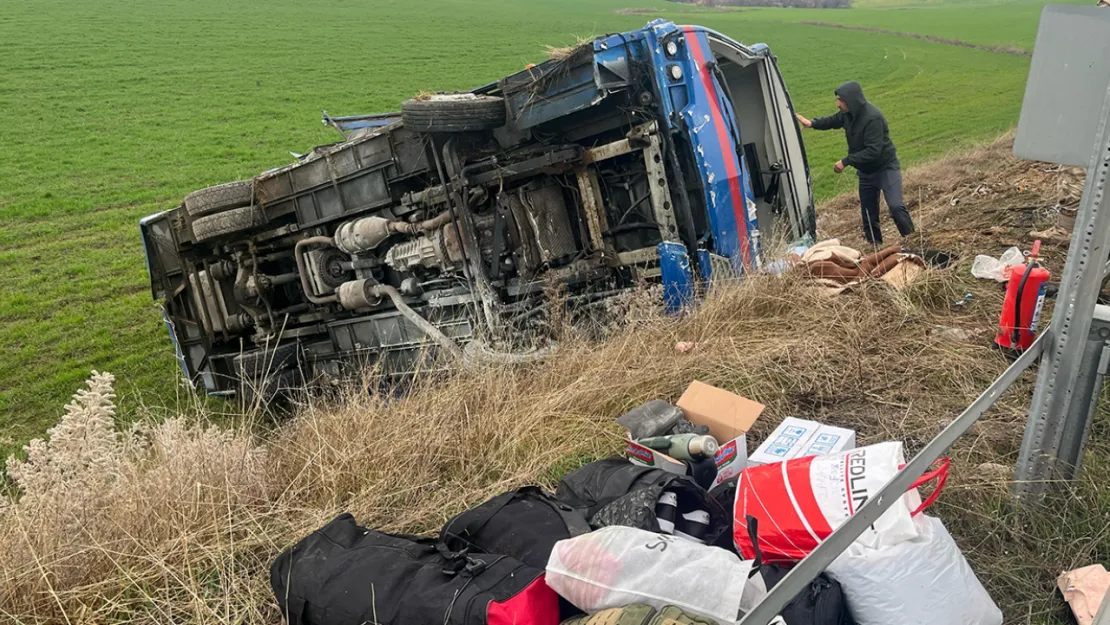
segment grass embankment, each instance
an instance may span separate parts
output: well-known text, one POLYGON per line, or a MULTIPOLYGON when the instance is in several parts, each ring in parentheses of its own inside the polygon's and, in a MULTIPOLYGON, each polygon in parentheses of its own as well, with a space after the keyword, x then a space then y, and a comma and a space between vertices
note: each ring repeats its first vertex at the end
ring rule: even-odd
MULTIPOLYGON (((691 379, 700 379, 762 401, 768 408, 754 430, 753 446, 784 416, 795 415, 858 429, 861 444, 902 439, 913 452, 949 423, 1008 363, 988 346, 1002 295, 996 284, 972 280, 968 271, 974 252, 997 253, 1013 242, 1027 246, 1027 230, 1047 224, 1057 194, 1053 169, 1015 160, 1005 140, 968 156, 959 156, 907 174, 907 195, 919 199, 918 222, 937 246, 962 254, 956 267, 931 273, 903 294, 877 284, 830 298, 797 277, 761 277, 724 287, 682 318, 665 318, 648 309, 600 343, 585 341, 567 329, 560 355, 539 366, 492 369, 421 381, 405 397, 389 400, 359 392, 331 405, 310 403, 276 430, 206 428, 204 415, 163 421, 125 438, 112 433, 102 380, 51 442, 13 470, 28 490, 0 516, 0 614, 17 623, 275 623, 279 620, 268 587, 268 566, 278 551, 342 510, 350 510, 365 525, 389 530, 428 531, 462 508, 524 483, 552 485, 565 470, 622 448, 614 416, 650 398, 676 399, 691 379), (967 290, 976 295, 968 307, 951 307, 967 290), (689 354, 675 351, 678 340, 697 343, 689 354), (964 339, 937 331, 945 327, 968 331, 964 339)), ((1101 477, 1110 467, 1110 430, 1102 412, 1092 433, 1085 471, 1075 490, 1050 500, 1048 508, 1024 517, 1010 509, 1008 490, 1034 376, 1029 373, 952 449, 953 475, 934 513, 944 519, 1010 623, 1067 622, 1053 582, 1058 571, 1106 558, 1110 535, 1104 521, 1110 508, 1110 488, 1101 477)), ((822 228, 857 229, 858 211, 849 198, 824 205, 822 228)), ((1048 246, 1044 254, 1053 267, 1061 263, 1065 250, 1048 246)))
MULTIPOLYGON (((614 14, 617 9, 645 4, 677 19, 707 25, 746 42, 767 42, 775 49, 797 108, 809 116, 832 112, 831 90, 844 79, 857 78, 887 113, 905 163, 918 162, 995 135, 1016 121, 1028 59, 879 34, 765 21, 761 12, 680 14, 674 3, 583 0, 542 3, 507 3, 490 0, 432 0, 428 2, 346 2, 170 0, 142 7, 100 0, 79 3, 33 0, 7 5, 0 19, 0 108, 5 114, 0 141, 9 156, 0 163, 0 368, 0 452, 14 450, 54 422, 56 408, 94 368, 119 374, 120 418, 135 418, 144 403, 175 405, 177 368, 156 304, 150 300, 136 223, 142 216, 174 206, 185 193, 203 186, 238 179, 290 161, 289 153, 337 138, 319 123, 321 108, 337 115, 395 109, 401 100, 421 90, 469 88, 542 59, 544 46, 571 43, 579 36, 642 27, 648 16, 614 14)), ((851 176, 837 177, 829 170, 845 149, 838 133, 806 135, 817 191, 822 198, 853 188, 851 176)), ((911 20, 892 29, 918 31, 911 20)))

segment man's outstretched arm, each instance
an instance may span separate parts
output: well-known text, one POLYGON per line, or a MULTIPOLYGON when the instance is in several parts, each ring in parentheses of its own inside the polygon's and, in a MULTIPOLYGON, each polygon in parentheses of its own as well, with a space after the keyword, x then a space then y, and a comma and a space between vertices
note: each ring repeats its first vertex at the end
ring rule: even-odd
POLYGON ((841 111, 831 116, 815 118, 811 120, 805 117, 800 114, 796 114, 796 118, 801 125, 807 128, 811 128, 817 130, 823 130, 840 129, 844 127, 844 115, 841 111))

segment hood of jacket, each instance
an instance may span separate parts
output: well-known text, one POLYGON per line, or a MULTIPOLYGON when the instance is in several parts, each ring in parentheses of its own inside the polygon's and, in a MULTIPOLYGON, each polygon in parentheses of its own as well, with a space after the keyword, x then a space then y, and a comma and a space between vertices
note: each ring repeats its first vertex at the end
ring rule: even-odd
POLYGON ((858 115, 867 104, 861 85, 855 81, 847 81, 836 89, 835 93, 839 98, 845 102, 848 107, 849 111, 852 115, 858 115))

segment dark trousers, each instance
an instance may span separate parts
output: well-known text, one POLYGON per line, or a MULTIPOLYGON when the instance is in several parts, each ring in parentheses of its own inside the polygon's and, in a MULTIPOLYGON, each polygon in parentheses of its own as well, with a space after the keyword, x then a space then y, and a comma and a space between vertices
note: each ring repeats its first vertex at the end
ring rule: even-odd
POLYGON ((915 228, 903 201, 901 172, 897 169, 888 169, 872 173, 859 172, 859 194, 863 229, 865 238, 874 245, 881 245, 883 241, 879 220, 880 216, 880 191, 884 197, 891 216, 899 232, 903 237, 914 232, 915 228))

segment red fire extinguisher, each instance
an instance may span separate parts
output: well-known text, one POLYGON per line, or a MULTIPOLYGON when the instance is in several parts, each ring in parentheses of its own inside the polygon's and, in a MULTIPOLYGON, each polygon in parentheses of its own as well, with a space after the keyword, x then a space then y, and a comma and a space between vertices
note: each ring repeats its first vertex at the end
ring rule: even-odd
POLYGON ((1050 272, 1039 264, 1039 252, 1041 241, 1036 240, 1022 272, 1018 266, 1011 268, 1007 289, 995 342, 999 347, 1019 351, 1023 351, 1031 346, 1035 338, 1045 297, 1045 286, 1050 277, 1050 272))

